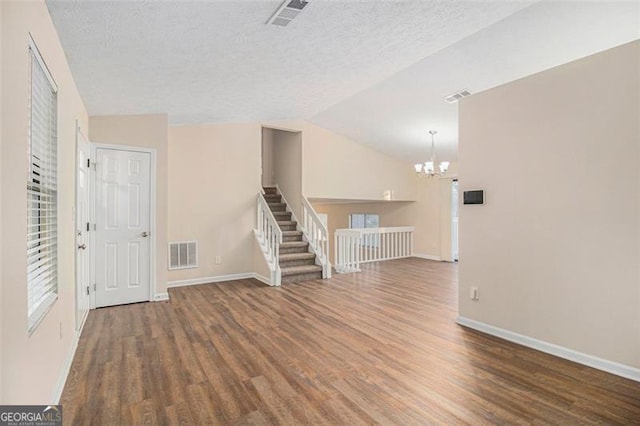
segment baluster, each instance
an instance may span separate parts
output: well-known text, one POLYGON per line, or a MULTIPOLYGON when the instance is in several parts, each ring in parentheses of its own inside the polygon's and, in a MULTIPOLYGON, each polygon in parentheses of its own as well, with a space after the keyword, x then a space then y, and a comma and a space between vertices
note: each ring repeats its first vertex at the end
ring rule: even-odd
POLYGON ((393 236, 394 238, 394 258, 395 258, 399 257, 398 242, 398 238, 399 236, 397 232, 394 232, 393 236))
POLYGON ((355 269, 357 270, 359 269, 360 255, 360 235, 358 235, 358 236, 354 238, 354 246, 356 247, 354 263, 355 269))
POLYGON ((408 239, 408 234, 409 233, 405 232, 403 234, 403 255, 404 257, 408 257, 407 243, 408 239))

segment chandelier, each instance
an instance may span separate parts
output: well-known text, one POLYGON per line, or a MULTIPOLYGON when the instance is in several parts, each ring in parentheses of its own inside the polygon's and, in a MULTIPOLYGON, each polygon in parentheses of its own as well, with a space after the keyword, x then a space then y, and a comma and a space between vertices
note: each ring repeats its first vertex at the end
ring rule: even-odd
POLYGON ((438 132, 434 130, 430 130, 429 133, 431 136, 431 151, 429 161, 425 162, 424 164, 420 163, 414 165, 416 173, 422 173, 427 176, 430 177, 442 176, 446 173, 450 163, 449 161, 444 161, 438 162, 435 157, 434 142, 434 135, 438 133, 438 132))

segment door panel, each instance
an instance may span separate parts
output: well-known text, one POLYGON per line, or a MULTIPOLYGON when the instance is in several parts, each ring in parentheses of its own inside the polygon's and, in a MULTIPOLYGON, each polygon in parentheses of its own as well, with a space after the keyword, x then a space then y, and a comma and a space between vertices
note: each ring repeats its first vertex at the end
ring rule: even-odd
POLYGON ((96 307, 109 306, 150 300, 150 237, 150 169, 151 157, 149 153, 101 148, 97 150, 96 185, 96 221, 97 225, 96 240, 96 307))
POLYGON ((90 203, 90 198, 89 175, 90 169, 88 165, 89 153, 89 143, 79 130, 77 133, 77 166, 76 211, 76 330, 80 329, 85 319, 89 309, 90 271, 91 260, 90 255, 91 246, 89 236, 90 232, 86 225, 90 222, 90 215, 89 211, 90 203))

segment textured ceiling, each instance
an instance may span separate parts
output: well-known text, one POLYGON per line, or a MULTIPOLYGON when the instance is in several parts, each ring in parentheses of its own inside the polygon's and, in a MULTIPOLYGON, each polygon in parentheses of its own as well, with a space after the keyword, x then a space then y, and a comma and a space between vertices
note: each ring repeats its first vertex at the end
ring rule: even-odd
POLYGON ((457 150, 457 105, 446 104, 442 97, 462 88, 477 92, 640 38, 640 5, 636 2, 561 2, 357 1, 313 0, 287 28, 264 25, 281 1, 213 1, 205 2, 165 1, 123 2, 48 0, 48 5, 82 97, 91 115, 167 113, 172 124, 261 121, 304 118, 376 149, 413 162, 426 160, 429 128, 439 130, 435 145, 441 158, 455 159, 457 150))
POLYGON ((476 93, 640 38, 640 3, 634 1, 620 3, 545 2, 537 3, 463 40, 424 59, 384 81, 365 90, 313 117, 312 122, 394 156, 414 162, 426 161, 430 144, 429 128, 438 130, 435 149, 440 159, 457 159, 458 105, 444 102, 444 96, 461 89, 468 89, 476 93))
POLYGON ((425 57, 525 7, 524 2, 360 1, 313 0, 287 28, 264 25, 281 1, 133 2, 121 2, 49 0, 48 5, 80 92, 91 115, 147 113, 168 113, 170 123, 217 122, 307 118, 388 77, 425 57))

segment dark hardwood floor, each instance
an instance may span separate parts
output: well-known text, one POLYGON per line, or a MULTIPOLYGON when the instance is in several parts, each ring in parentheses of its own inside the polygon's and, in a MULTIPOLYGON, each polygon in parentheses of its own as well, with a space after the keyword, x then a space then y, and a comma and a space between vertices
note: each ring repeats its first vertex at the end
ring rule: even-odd
POLYGON ((457 265, 416 259, 403 259, 364 266, 362 274, 335 275, 331 280, 307 282, 272 288, 253 280, 247 280, 170 289, 171 302, 146 303, 93 310, 89 314, 61 401, 66 424, 124 425, 129 424, 431 424, 455 425, 460 424, 640 424, 640 384, 494 338, 454 324, 457 308, 457 265))

